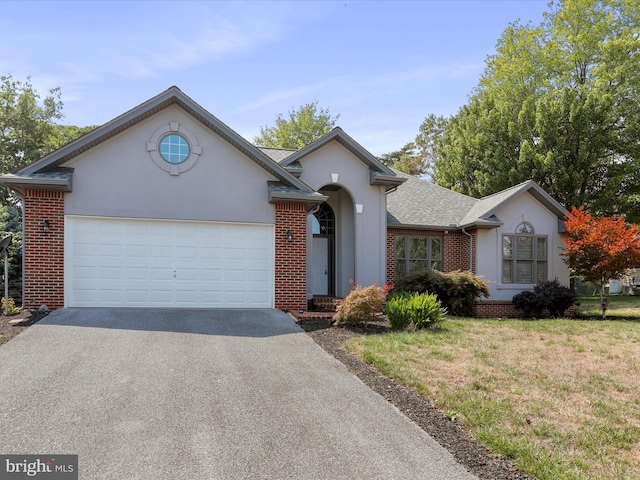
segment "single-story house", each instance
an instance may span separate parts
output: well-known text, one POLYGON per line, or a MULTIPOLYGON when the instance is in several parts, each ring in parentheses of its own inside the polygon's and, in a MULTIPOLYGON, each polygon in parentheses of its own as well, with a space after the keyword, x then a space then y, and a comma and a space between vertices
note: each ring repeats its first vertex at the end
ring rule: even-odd
POLYGON ((491 280, 491 298, 478 305, 478 314, 496 315, 509 308, 512 296, 541 279, 557 279, 568 285, 569 271, 560 258, 562 223, 566 210, 531 181, 479 200, 446 189, 390 169, 338 127, 299 151, 255 147, 174 86, 16 173, 1 175, 0 180, 22 200, 24 220, 23 273, 24 306, 82 307, 269 308, 306 310, 313 297, 344 297, 355 282, 363 285, 391 283, 398 277, 418 269, 471 270, 491 280))

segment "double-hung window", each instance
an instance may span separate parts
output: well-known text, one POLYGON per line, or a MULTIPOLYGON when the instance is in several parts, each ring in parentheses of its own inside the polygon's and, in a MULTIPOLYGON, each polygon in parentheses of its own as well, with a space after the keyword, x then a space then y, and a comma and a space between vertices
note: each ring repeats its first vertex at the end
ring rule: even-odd
POLYGON ((505 234, 502 238, 502 283, 532 284, 548 279, 548 240, 547 236, 536 235, 534 228, 530 223, 522 222, 516 229, 514 234, 505 234))
POLYGON ((395 248, 396 258, 396 278, 401 278, 410 273, 423 270, 442 270, 442 249, 443 241, 442 237, 430 236, 397 235, 396 238, 395 248))

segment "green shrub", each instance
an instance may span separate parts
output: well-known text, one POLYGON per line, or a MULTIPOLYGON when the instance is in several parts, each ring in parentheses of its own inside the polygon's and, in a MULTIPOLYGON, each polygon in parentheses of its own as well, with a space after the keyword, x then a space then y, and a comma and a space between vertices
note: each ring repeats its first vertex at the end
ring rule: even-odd
POLYGON ((569 308, 574 304, 576 297, 576 293, 569 288, 560 284, 558 280, 554 279, 555 280, 539 282, 534 288, 533 292, 540 297, 541 303, 547 310, 552 317, 562 317, 569 308))
POLYGON ((575 292, 565 286, 560 285, 559 280, 555 280, 538 282, 534 287, 533 291, 524 291, 517 294, 513 297, 512 302, 517 310, 522 310, 524 318, 541 317, 546 310, 551 317, 560 317, 574 304, 576 297, 575 292))
POLYGON ((360 285, 356 285, 345 299, 338 303, 336 313, 333 318, 333 324, 347 324, 358 325, 373 320, 377 314, 382 312, 388 289, 375 284, 364 288, 360 285))
POLYGON ((6 301, 5 297, 1 297, 1 314, 4 314, 5 307, 6 304, 8 315, 13 315, 18 314, 20 310, 19 309, 15 304, 14 298, 10 297, 8 298, 8 302, 7 304, 5 303, 6 301))
POLYGON ((389 297, 385 311, 388 317, 392 329, 401 330, 410 328, 417 329, 432 328, 436 327, 445 319, 446 311, 442 306, 436 295, 432 294, 404 293, 399 293, 389 297))
POLYGON ((410 292, 435 294, 449 313, 456 316, 472 316, 475 299, 481 296, 489 297, 490 293, 488 281, 482 277, 469 272, 457 271, 446 273, 433 270, 427 271, 415 272, 400 280, 396 284, 394 292, 410 292))
POLYGON ((435 294, 417 294, 412 296, 409 303, 412 322, 416 329, 432 328, 437 326, 445 319, 446 311, 435 294))
POLYGON ((521 311, 524 318, 540 317, 544 309, 539 297, 533 291, 523 291, 513 296, 512 303, 517 310, 521 311))
POLYGON ((385 312, 388 318, 391 328, 395 330, 404 330, 411 324, 412 320, 411 310, 409 302, 412 295, 405 293, 392 295, 388 298, 385 312))

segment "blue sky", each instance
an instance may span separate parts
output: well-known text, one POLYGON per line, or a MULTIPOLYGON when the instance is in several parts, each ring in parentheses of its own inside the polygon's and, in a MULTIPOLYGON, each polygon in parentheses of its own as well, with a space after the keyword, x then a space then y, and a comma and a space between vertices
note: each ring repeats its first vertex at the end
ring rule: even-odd
POLYGON ((0 74, 10 74, 23 81, 28 75, 41 94, 58 85, 62 90, 66 125, 101 125, 175 84, 195 101, 250 141, 259 133, 261 126, 273 125, 277 116, 315 100, 334 115, 340 114, 337 124, 376 156, 399 148, 413 139, 427 114, 452 115, 466 103, 483 70, 486 56, 493 53, 502 31, 513 21, 541 23, 547 0, 343 1, 250 2, 210 1, 194 2, 3 1, 0 16, 0 74))

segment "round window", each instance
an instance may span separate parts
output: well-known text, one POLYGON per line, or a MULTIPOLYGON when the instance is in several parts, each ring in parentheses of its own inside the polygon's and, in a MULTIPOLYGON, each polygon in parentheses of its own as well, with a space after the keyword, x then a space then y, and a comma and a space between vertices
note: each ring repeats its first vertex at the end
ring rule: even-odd
POLYGON ((190 147, 186 138, 179 134, 172 133, 165 136, 160 140, 159 147, 159 152, 163 159, 172 164, 179 164, 185 162, 188 158, 190 154, 190 147))

